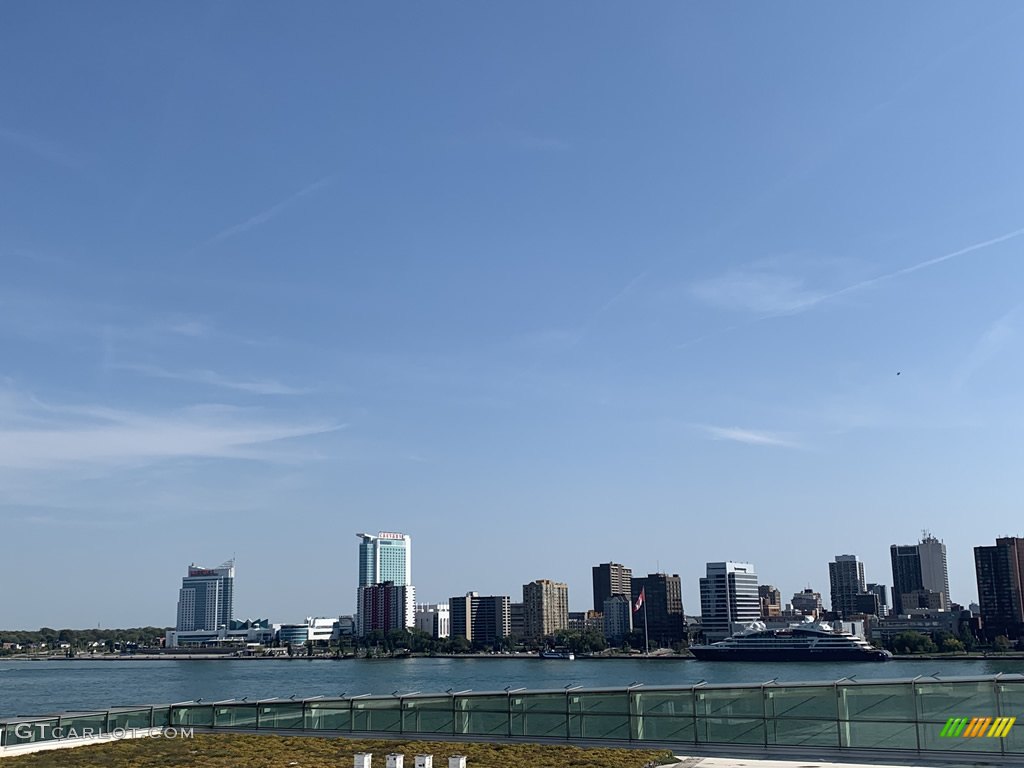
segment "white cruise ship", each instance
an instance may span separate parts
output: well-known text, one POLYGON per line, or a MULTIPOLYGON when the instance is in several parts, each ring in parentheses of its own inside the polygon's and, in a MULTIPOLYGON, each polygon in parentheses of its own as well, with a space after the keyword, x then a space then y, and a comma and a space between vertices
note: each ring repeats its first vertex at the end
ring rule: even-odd
POLYGON ((884 661, 891 658, 891 652, 873 647, 864 639, 845 632, 839 632, 826 625, 815 623, 798 624, 782 629, 768 629, 762 622, 754 622, 742 631, 715 643, 691 646, 690 650, 698 660, 770 661, 884 661))

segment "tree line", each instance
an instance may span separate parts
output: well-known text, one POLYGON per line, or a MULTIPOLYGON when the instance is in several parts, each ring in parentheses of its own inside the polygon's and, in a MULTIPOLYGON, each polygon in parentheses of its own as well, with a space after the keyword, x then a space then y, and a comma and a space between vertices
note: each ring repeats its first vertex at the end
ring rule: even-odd
MULTIPOLYGON (((144 627, 120 629, 58 629, 43 627, 38 630, 0 630, 0 645, 17 644, 24 648, 45 644, 48 650, 67 642, 72 650, 81 650, 90 647, 95 643, 99 643, 109 650, 128 647, 152 647, 160 644, 168 629, 164 628, 148 626, 144 627)), ((0 653, 10 653, 12 649, 4 649, 0 653)))

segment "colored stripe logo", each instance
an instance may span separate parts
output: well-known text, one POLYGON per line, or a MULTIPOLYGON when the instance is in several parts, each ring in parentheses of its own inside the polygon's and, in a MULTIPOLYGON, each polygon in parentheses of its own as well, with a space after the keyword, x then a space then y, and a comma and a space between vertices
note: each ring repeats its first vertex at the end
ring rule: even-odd
POLYGON ((940 737, 954 738, 958 737, 971 738, 983 737, 1000 738, 1006 737, 1017 718, 1013 717, 975 717, 973 718, 950 718, 946 723, 941 732, 940 737))

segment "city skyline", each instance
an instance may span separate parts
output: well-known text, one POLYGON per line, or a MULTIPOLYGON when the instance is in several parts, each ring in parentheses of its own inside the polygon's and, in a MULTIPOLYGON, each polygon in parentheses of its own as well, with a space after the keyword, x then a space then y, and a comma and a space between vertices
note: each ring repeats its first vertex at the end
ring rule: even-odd
POLYGON ((924 527, 946 538, 952 600, 975 600, 973 548, 1017 531, 1024 372, 1024 158, 1018 148, 1024 109, 1024 16, 1007 0, 971 6, 899 4, 869 15, 852 6, 667 4, 644 7, 574 4, 384 6, 315 3, 306 8, 230 0, 215 6, 127 4, 112 15, 70 3, 56 15, 37 3, 10 4, 0 27, 0 266, 0 529, 7 544, 0 581, 18 585, 31 572, 34 596, 5 593, 0 623, 29 627, 169 623, 175 606, 167 585, 190 560, 212 564, 238 553, 237 615, 270 614, 288 620, 354 610, 353 533, 376 519, 416 535, 416 594, 434 602, 467 590, 509 595, 531 577, 567 582, 573 611, 587 609, 591 566, 609 560, 681 576, 684 604, 693 609, 704 561, 748 561, 786 597, 807 586, 828 595, 827 562, 838 553, 858 553, 869 582, 890 583, 887 544, 913 542, 924 527), (70 593, 77 581, 117 586, 115 597, 70 593), (968 520, 972 541, 951 543, 968 520))

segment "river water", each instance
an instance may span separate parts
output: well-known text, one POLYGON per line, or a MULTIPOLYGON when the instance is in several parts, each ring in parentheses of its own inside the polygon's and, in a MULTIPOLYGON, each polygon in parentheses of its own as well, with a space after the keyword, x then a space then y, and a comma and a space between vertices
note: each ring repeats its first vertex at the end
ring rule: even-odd
POLYGON ((164 704, 201 698, 208 701, 236 698, 304 697, 411 692, 442 692, 446 690, 502 691, 505 687, 560 688, 571 685, 590 687, 622 687, 638 682, 653 685, 688 685, 704 680, 709 683, 758 683, 768 681, 830 681, 855 675, 858 680, 874 678, 905 678, 935 675, 943 677, 1024 673, 1024 661, 969 660, 897 660, 881 663, 793 663, 775 664, 648 659, 547 660, 512 658, 431 658, 355 660, 76 661, 0 661, 0 716, 47 714, 60 711, 104 709, 110 706, 164 704))

